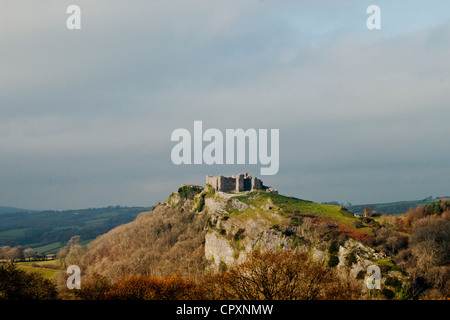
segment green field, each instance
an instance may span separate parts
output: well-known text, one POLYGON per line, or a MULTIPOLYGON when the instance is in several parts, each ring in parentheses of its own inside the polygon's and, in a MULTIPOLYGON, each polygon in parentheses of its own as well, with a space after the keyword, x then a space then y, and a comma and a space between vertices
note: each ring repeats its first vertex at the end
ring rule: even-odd
POLYGON ((25 236, 26 232, 29 229, 25 228, 19 228, 17 229, 13 229, 0 232, 0 238, 6 238, 17 237, 21 237, 25 236))
POLYGON ((33 247, 33 250, 38 253, 41 254, 49 254, 54 253, 58 251, 65 245, 65 243, 59 242, 55 242, 46 245, 37 247, 33 247))
POLYGON ((52 280, 56 277, 55 276, 60 270, 48 268, 45 268, 45 265, 57 265, 59 261, 53 260, 48 260, 44 261, 31 261, 21 262, 15 263, 18 268, 25 271, 30 272, 36 272, 40 274, 45 278, 52 280), (36 267, 31 265, 33 264, 38 265, 43 266, 41 267, 36 267))

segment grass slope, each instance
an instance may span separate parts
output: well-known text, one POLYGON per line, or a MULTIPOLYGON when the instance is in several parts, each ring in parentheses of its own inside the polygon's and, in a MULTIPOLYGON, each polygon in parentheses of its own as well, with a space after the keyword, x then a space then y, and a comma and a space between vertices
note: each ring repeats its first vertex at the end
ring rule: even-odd
POLYGON ((51 280, 53 280, 55 276, 59 271, 58 269, 46 268, 46 266, 50 265, 57 264, 57 260, 53 260, 49 261, 44 261, 22 262, 15 263, 18 268, 27 272, 36 272, 40 274, 45 278, 51 280), (38 265, 39 267, 35 266, 38 265))
MULTIPOLYGON (((290 224, 297 225, 302 224, 304 217, 312 218, 314 222, 318 223, 331 222, 335 223, 338 230, 353 238, 358 240, 367 241, 369 236, 373 236, 373 229, 356 217, 350 212, 341 206, 325 204, 320 204, 304 200, 277 194, 268 193, 264 191, 255 191, 245 195, 238 195, 234 198, 250 206, 250 207, 243 211, 239 211, 235 209, 230 211, 230 217, 243 214, 247 218, 251 218, 256 212, 259 217, 266 216, 270 220, 271 215, 267 215, 267 206, 272 203, 278 213, 289 220, 290 224)), ((268 222, 275 223, 275 220, 268 222)))

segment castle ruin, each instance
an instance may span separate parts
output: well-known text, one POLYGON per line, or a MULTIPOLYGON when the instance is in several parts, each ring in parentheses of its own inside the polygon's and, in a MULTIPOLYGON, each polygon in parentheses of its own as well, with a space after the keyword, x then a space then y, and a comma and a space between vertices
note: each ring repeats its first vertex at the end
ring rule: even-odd
POLYGON ((243 174, 233 175, 231 177, 227 177, 220 175, 216 177, 210 176, 206 176, 206 184, 208 184, 215 188, 216 191, 229 192, 238 192, 258 190, 265 190, 270 189, 275 191, 275 189, 269 188, 263 185, 263 181, 257 178, 253 178, 247 173, 243 174))

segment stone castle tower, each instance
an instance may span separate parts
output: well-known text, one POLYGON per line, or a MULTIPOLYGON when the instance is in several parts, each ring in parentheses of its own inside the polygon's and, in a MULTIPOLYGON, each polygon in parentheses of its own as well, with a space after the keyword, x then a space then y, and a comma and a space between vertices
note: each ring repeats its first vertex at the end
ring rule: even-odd
POLYGON ((216 177, 210 176, 206 176, 206 184, 210 184, 216 191, 229 192, 238 192, 258 190, 265 190, 269 187, 264 186, 262 180, 255 178, 253 178, 247 173, 243 174, 233 175, 231 177, 227 177, 220 175, 216 177))

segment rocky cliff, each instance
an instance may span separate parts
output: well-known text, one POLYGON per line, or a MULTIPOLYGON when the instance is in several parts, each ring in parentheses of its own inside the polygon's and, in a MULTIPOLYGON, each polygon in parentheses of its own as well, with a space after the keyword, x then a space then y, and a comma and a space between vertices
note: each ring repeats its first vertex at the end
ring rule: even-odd
POLYGON ((371 247, 370 240, 373 235, 373 221, 365 220, 355 216, 341 206, 318 204, 313 202, 259 190, 239 193, 226 193, 217 191, 211 186, 204 187, 189 185, 183 185, 169 196, 167 201, 162 202, 151 211, 143 213, 133 222, 115 229, 100 237, 91 243, 81 263, 86 267, 87 273, 100 273, 115 281, 126 275, 150 274, 161 276, 177 273, 187 277, 201 276, 205 271, 223 270, 234 264, 242 262, 252 250, 272 250, 295 249, 309 254, 314 260, 322 262, 348 276, 364 280, 367 267, 374 264, 380 266, 383 278, 390 277, 401 278, 402 274, 387 255, 371 247))
POLYGON ((266 192, 261 190, 249 192, 233 193, 218 192, 209 186, 205 188, 194 186, 182 186, 179 191, 172 194, 166 204, 174 208, 185 206, 187 193, 191 196, 193 208, 198 215, 206 215, 209 221, 205 235, 204 252, 209 268, 222 269, 232 264, 242 262, 252 250, 275 250, 290 248, 307 252, 316 260, 326 263, 355 278, 362 279, 369 265, 380 265, 387 276, 402 277, 402 275, 387 255, 374 249, 368 244, 373 234, 372 226, 340 206, 319 204, 308 201, 266 192))

